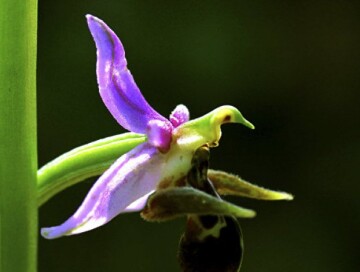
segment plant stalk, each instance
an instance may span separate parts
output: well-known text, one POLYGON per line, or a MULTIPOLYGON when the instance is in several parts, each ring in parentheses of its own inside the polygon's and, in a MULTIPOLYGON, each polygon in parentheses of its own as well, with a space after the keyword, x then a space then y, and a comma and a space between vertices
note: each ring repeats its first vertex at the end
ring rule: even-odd
POLYGON ((0 0, 0 272, 35 272, 37 264, 37 235, 38 231, 37 222, 38 218, 36 194, 37 160, 36 119, 36 67, 37 33, 37 0, 0 0))

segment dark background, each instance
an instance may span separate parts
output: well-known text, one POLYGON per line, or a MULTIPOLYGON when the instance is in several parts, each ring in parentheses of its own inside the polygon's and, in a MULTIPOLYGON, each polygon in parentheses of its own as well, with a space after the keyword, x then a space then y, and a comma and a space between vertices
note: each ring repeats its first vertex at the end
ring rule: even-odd
MULTIPOLYGON (((147 100, 162 114, 167 116, 177 104, 184 103, 190 109, 192 117, 198 117, 223 104, 231 104, 240 109, 244 116, 256 125, 255 132, 235 124, 224 126, 220 146, 212 151, 211 168, 226 170, 240 175, 245 179, 266 187, 291 192, 296 196, 294 202, 262 202, 237 198, 229 199, 237 204, 257 210, 258 216, 254 219, 241 221, 245 238, 246 249, 242 271, 250 272, 267 271, 358 271, 359 247, 359 164, 360 160, 359 123, 359 45, 360 1, 117 1, 54 0, 39 2, 38 103, 39 165, 79 145, 124 131, 111 116, 99 97, 95 75, 96 51, 84 17, 88 13, 100 17, 115 30, 125 46, 130 69, 147 100)), ((120 215, 106 226, 84 234, 50 241, 40 238, 39 271, 179 271, 176 260, 177 243, 184 226, 184 218, 161 224, 147 223, 137 214, 120 215)), ((73 187, 56 196, 40 209, 40 227, 60 224, 77 209, 95 178, 73 187)))

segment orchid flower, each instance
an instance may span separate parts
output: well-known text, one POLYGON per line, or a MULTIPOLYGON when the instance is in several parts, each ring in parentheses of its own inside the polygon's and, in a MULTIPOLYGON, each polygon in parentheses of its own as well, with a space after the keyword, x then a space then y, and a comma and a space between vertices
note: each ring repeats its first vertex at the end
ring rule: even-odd
MULTIPOLYGON (((116 34, 101 20, 91 15, 87 15, 88 26, 97 46, 97 78, 101 97, 105 105, 118 123, 124 128, 132 132, 145 135, 147 140, 120 157, 103 173, 90 190, 78 210, 67 220, 63 224, 54 227, 42 228, 41 233, 43 237, 50 239, 85 232, 101 226, 105 224, 121 213, 139 211, 143 210, 147 203, 147 218, 159 218, 161 212, 155 208, 151 209, 152 203, 149 198, 151 194, 177 185, 181 180, 185 179, 192 166, 192 159, 195 152, 202 146, 213 147, 217 146, 221 136, 220 126, 225 123, 240 123, 252 129, 255 127, 233 106, 222 106, 199 118, 189 121, 189 110, 183 105, 178 105, 173 111, 168 119, 164 117, 151 107, 141 93, 128 69, 123 46, 116 34)), ((231 193, 248 196, 252 192, 263 194, 249 197, 275 199, 290 199, 289 194, 278 192, 271 192, 244 182, 239 185, 237 177, 218 171, 209 171, 208 175, 213 177, 215 187, 226 194, 231 193)), ((238 216, 251 217, 255 215, 252 210, 242 209, 238 216)), ((222 213, 229 206, 221 206, 217 213, 222 213)), ((210 200, 213 206, 221 200, 210 200)), ((201 197, 213 197, 204 193, 201 197)))

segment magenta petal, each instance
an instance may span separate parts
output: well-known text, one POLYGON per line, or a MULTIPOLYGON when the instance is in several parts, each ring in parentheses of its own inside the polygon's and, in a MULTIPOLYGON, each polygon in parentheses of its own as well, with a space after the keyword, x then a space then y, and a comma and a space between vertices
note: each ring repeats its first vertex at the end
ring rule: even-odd
POLYGON ((171 123, 175 128, 184 123, 190 120, 190 114, 188 109, 185 105, 181 104, 179 105, 177 105, 170 115, 170 121, 171 123))
POLYGON ((130 131, 138 133, 145 133, 147 124, 150 120, 157 120, 168 121, 151 107, 144 98, 136 84, 130 72, 127 68, 127 63, 123 46, 114 32, 101 20, 91 15, 87 15, 88 26, 95 41, 97 49, 97 75, 100 92, 102 99, 106 106, 113 116, 121 126, 130 131))
POLYGON ((103 225, 120 213, 124 212, 129 205, 155 190, 156 186, 160 179, 165 158, 157 149, 147 143, 143 143, 128 153, 120 157, 98 180, 91 189, 83 202, 74 215, 61 225, 55 227, 45 228, 41 230, 42 236, 49 239, 57 238, 57 237, 85 232, 103 225))

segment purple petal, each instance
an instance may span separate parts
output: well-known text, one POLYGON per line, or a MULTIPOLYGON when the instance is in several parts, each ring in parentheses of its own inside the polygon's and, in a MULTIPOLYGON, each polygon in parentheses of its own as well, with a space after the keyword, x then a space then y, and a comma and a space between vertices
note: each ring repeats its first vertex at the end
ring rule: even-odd
POLYGON ((177 106, 176 107, 172 112, 170 116, 170 121, 171 123, 175 128, 184 123, 188 121, 189 121, 190 117, 189 111, 187 107, 184 105, 181 104, 177 106))
POLYGON ((61 225, 55 227, 43 228, 41 231, 43 237, 50 239, 56 238, 62 236, 85 232, 105 224, 117 215, 125 210, 131 204, 145 196, 155 190, 157 183, 160 181, 165 160, 165 156, 159 152, 156 148, 147 143, 143 143, 128 153, 120 157, 98 180, 91 189, 76 213, 61 225))
POLYGON ((165 122, 158 120, 151 120, 148 124, 146 133, 148 138, 147 139, 148 142, 152 145, 156 147, 162 152, 166 152, 169 150, 171 142, 172 136, 172 130, 173 128, 169 122, 165 122))
POLYGON ((113 116, 121 126, 130 131, 144 134, 146 130, 147 124, 150 120, 161 120, 165 122, 170 122, 154 110, 147 102, 141 93, 134 80, 130 72, 127 68, 127 62, 125 58, 125 51, 119 39, 113 31, 101 20, 91 15, 87 15, 88 26, 95 41, 97 49, 97 75, 100 92, 102 99, 106 106, 113 116))

